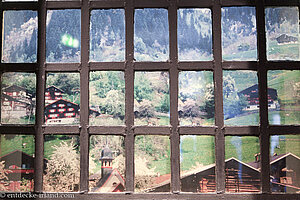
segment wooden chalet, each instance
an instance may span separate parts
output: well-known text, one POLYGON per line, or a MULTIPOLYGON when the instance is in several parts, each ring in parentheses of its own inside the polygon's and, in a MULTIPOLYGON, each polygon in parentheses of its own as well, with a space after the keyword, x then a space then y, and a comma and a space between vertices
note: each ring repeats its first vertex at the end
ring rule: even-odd
MULTIPOLYGON (((273 192, 299 193, 300 191, 300 158, 297 156, 291 153, 286 153, 288 154, 275 155, 270 158, 271 162, 270 163, 270 176, 271 188, 273 192)), ((249 164, 250 165, 260 170, 260 161, 258 158, 257 161, 249 164)))
MULTIPOLYGON (((45 118, 46 124, 67 124, 76 123, 76 119, 77 121, 79 119, 80 107, 78 104, 62 99, 61 99, 47 105, 45 108, 45 118)), ((94 110, 90 109, 90 114, 92 114, 96 116, 100 115, 100 113, 94 110)))
POLYGON ((64 91, 54 86, 50 86, 45 89, 45 101, 46 105, 49 104, 50 104, 58 100, 59 100, 63 99, 62 95, 64 94, 64 91))
POLYGON ((98 174, 93 174, 95 175, 90 176, 90 180, 97 181, 96 185, 92 190, 92 192, 102 193, 113 192, 123 192, 125 189, 125 182, 122 176, 118 171, 117 169, 113 169, 112 166, 113 157, 112 155, 112 151, 106 146, 101 152, 101 159, 100 157, 101 165, 101 174, 100 179, 96 178, 99 177, 98 174))
POLYGON ((52 103, 47 105, 45 108, 45 118, 46 124, 65 124, 74 123, 79 117, 80 108, 78 104, 62 99, 58 100, 56 100, 56 101, 52 103))
MULTIPOLYGON (((234 158, 230 158, 225 161, 226 185, 226 192, 260 192, 260 171, 253 167, 234 158)), ((215 172, 215 164, 211 164, 194 170, 182 173, 180 178, 181 180, 181 190, 184 192, 199 192, 203 193, 214 192, 216 191, 215 172)), ((157 184, 153 187, 146 190, 148 191, 153 192, 163 192, 170 191, 170 174, 168 178, 156 177, 162 180, 162 182, 153 181, 157 184)))
POLYGON ((5 165, 4 169, 6 170, 7 174, 8 180, 1 180, 1 184, 2 184, 6 187, 6 191, 12 192, 16 192, 21 191, 22 180, 27 180, 28 182, 25 189, 27 191, 33 191, 33 187, 34 167, 34 157, 23 152, 19 150, 15 150, 15 151, 9 153, 5 155, 0 158, 0 161, 5 161, 5 165))
POLYGON ((30 94, 26 89, 19 86, 14 85, 4 88, 2 91, 1 101, 2 115, 3 118, 18 118, 27 116, 34 113, 33 105, 33 94, 30 94))
MULTIPOLYGON (((254 110, 258 110, 259 108, 259 95, 258 84, 256 84, 246 89, 245 89, 238 93, 239 96, 243 96, 247 98, 248 104, 246 108, 243 109, 249 111, 254 110)), ((271 109, 276 109, 279 105, 277 101, 278 100, 277 91, 277 90, 272 88, 268 88, 268 108, 271 109)))

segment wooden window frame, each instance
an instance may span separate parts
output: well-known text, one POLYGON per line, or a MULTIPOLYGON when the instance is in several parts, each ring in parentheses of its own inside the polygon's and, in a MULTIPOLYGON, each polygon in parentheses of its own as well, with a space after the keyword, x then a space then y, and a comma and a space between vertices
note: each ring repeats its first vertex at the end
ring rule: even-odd
POLYGON ((266 57, 265 8, 269 6, 296 6, 300 9, 300 0, 283 1, 279 0, 179 0, 110 0, 52 1, 40 0, 36 2, 0 2, 0 8, 1 14, 0 18, 1 28, 3 24, 3 10, 38 10, 38 44, 37 63, 0 63, 0 71, 1 75, 5 72, 34 72, 37 77, 36 125, 0 125, 0 134, 26 134, 35 136, 35 163, 34 192, 43 193, 43 180, 44 136, 51 134, 68 134, 80 136, 80 192, 74 194, 75 199, 103 199, 107 200, 124 199, 265 199, 300 199, 300 194, 272 194, 270 188, 269 144, 271 135, 295 134, 300 136, 300 125, 293 126, 285 125, 268 125, 267 83, 267 70, 300 70, 300 61, 268 61, 266 57), (166 135, 170 136, 171 152, 171 189, 170 193, 144 194, 134 193, 134 135, 146 135, 148 134, 166 135), (125 136, 126 172, 126 191, 122 193, 94 194, 88 193, 89 155, 89 137, 96 134, 103 135, 120 135, 125 136), (215 136, 216 178, 216 193, 210 194, 195 194, 180 192, 180 135, 210 135, 215 136), (255 136, 260 137, 261 167, 261 194, 239 194, 225 193, 225 139, 226 135, 255 136), (205 127, 198 126, 192 127, 179 126, 178 115, 178 73, 184 70, 206 70, 213 71, 215 91, 215 126, 205 127), (260 122, 258 126, 242 126, 228 127, 224 126, 223 109, 223 93, 222 89, 223 73, 226 70, 256 70, 258 75, 260 106, 260 122), (96 70, 119 70, 125 72, 125 126, 89 126, 89 73, 96 70), (142 70, 149 71, 168 71, 170 78, 170 126, 151 127, 134 125, 134 72, 142 70), (221 8, 228 6, 252 6, 256 8, 258 52, 258 61, 222 61, 221 24, 221 8), (90 13, 91 9, 112 9, 121 8, 125 10, 126 49, 124 62, 89 62, 89 33, 90 13), (80 72, 80 124, 76 126, 45 126, 44 121, 44 110, 45 78, 47 72, 80 72), (213 61, 178 62, 177 33, 177 12, 178 8, 208 8, 212 10, 213 44, 213 61), (81 9, 81 63, 46 63, 46 17, 48 9, 81 9), (169 30, 169 60, 165 62, 134 62, 134 12, 135 8, 163 8, 168 9, 169 30))

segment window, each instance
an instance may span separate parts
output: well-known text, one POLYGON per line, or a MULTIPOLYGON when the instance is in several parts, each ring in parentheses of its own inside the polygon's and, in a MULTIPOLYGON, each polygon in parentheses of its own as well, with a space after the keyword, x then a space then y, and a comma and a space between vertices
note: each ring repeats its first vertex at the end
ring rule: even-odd
POLYGON ((164 0, 160 1, 143 0, 45 1, 2 1, 0 6, 1 40, 1 81, 0 170, 0 192, 59 192, 80 199, 98 198, 111 199, 209 199, 221 198, 272 199, 277 198, 292 199, 299 198, 300 185, 299 114, 300 106, 299 1, 243 1, 235 0, 221 1, 164 0))

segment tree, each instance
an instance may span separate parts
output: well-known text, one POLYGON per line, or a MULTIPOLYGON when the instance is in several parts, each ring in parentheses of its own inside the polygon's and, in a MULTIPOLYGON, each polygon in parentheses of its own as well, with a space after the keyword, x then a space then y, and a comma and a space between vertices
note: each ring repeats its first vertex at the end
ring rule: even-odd
POLYGON ((154 91, 150 84, 150 81, 141 73, 137 73, 139 74, 135 74, 134 91, 134 96, 135 98, 139 103, 143 101, 143 100, 147 100, 151 101, 153 98, 153 93, 154 91))
POLYGON ((230 94, 231 94, 236 91, 235 84, 235 82, 233 78, 229 75, 228 75, 224 77, 223 82, 223 97, 228 98, 230 94))
POLYGON ((79 160, 80 156, 76 151, 76 147, 74 142, 69 142, 63 141, 58 145, 53 145, 54 150, 48 161, 47 165, 46 174, 44 177, 44 190, 51 192, 73 192, 78 190, 78 186, 80 178, 80 164, 79 160))

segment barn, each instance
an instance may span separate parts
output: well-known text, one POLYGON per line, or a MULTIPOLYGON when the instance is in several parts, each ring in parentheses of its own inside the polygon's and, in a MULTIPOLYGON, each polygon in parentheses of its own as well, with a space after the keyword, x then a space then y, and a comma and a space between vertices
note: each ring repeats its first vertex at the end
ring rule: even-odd
MULTIPOLYGON (((239 96, 244 96, 247 100, 248 104, 246 108, 243 109, 249 111, 260 109, 259 108, 259 93, 258 84, 257 84, 245 89, 238 93, 239 96)), ((271 109, 275 109, 279 107, 278 101, 277 90, 272 88, 268 88, 268 108, 271 109)))

